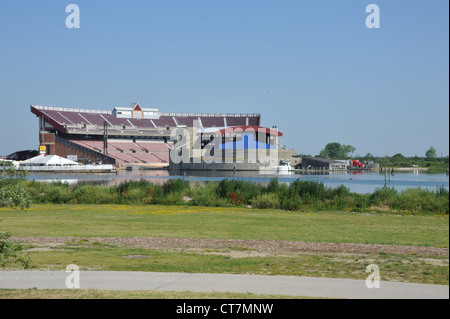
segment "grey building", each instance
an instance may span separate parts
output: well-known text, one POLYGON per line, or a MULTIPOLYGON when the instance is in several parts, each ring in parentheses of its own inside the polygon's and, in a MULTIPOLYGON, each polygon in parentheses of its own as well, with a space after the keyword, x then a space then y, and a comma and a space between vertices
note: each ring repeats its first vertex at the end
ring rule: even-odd
POLYGON ((321 158, 311 158, 303 157, 301 161, 300 167, 301 169, 324 170, 347 170, 348 168, 346 161, 337 160, 333 160, 321 158))

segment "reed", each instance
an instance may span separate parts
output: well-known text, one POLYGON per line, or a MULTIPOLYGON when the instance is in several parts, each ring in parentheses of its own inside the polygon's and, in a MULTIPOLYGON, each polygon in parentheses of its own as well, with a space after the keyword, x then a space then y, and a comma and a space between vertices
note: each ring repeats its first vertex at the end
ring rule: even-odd
POLYGON ((387 211, 403 213, 449 214, 449 191, 442 186, 434 191, 417 188, 412 188, 402 191, 387 187, 380 188, 369 194, 362 194, 352 193, 343 185, 334 188, 325 186, 322 182, 296 180, 290 184, 280 183, 277 179, 273 179, 267 186, 245 181, 226 179, 219 182, 212 182, 205 185, 196 185, 192 187, 182 179, 170 180, 161 185, 153 183, 147 180, 142 179, 138 181, 126 181, 117 186, 106 187, 84 184, 73 187, 63 183, 44 183, 22 180, 15 183, 23 188, 28 192, 33 203, 76 204, 140 204, 185 205, 214 207, 245 206, 251 205, 256 208, 271 208, 292 211, 317 211, 332 210, 362 212, 373 211, 387 211))

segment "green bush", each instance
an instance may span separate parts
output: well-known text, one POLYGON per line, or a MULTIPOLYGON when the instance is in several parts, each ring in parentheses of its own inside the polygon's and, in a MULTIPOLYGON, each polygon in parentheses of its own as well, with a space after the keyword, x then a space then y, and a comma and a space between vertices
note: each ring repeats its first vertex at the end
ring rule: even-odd
POLYGON ((148 203, 151 204, 164 204, 165 194, 164 196, 163 187, 160 185, 152 185, 151 187, 151 191, 149 192, 149 188, 147 191, 147 193, 151 193, 150 194, 148 203))
POLYGON ((19 207, 22 209, 29 208, 31 204, 31 200, 30 195, 22 186, 18 185, 10 184, 12 185, 8 185, 0 187, 0 207, 7 207, 5 206, 14 207, 19 207))
POLYGON ((14 243, 7 240, 11 237, 11 233, 7 232, 0 231, 0 267, 4 268, 4 267, 17 264, 21 266, 22 268, 27 269, 29 268, 31 263, 31 259, 29 255, 23 253, 23 248, 21 244, 14 243))
POLYGON ((121 197, 112 189, 108 187, 100 187, 88 184, 84 184, 78 185, 71 190, 72 195, 71 198, 70 203, 77 204, 106 204, 119 202, 117 199, 121 197))
POLYGON ((217 182, 211 182, 204 185, 196 184, 192 189, 189 194, 192 199, 189 204, 195 206, 219 207, 226 207, 231 205, 228 200, 217 196, 216 191, 218 184, 217 182))
POLYGON ((352 211, 358 212, 362 212, 367 211, 370 206, 370 195, 366 194, 352 194, 352 196, 348 197, 347 198, 347 210, 352 211))
POLYGON ((341 197, 345 198, 351 195, 350 190, 346 187, 343 185, 341 185, 336 188, 330 188, 328 192, 328 197, 341 197))
POLYGON ((146 190, 153 185, 152 184, 151 182, 142 178, 138 181, 132 180, 128 180, 121 183, 117 186, 117 193, 121 194, 122 195, 134 189, 144 189, 146 190))
POLYGON ((249 204, 252 198, 254 198, 259 195, 262 194, 265 189, 264 186, 240 180, 233 180, 225 179, 220 181, 217 187, 216 191, 217 195, 222 198, 229 199, 233 202, 238 203, 242 199, 242 204, 249 204))
POLYGON ((301 181, 297 179, 289 185, 288 190, 289 195, 299 195, 303 199, 305 199, 308 203, 312 199, 322 199, 322 200, 326 199, 326 194, 327 192, 323 182, 309 181, 301 181))
POLYGON ((265 191, 266 193, 270 193, 277 194, 280 192, 280 184, 278 180, 278 178, 273 178, 269 183, 266 188, 265 191))
POLYGON ((179 192, 176 192, 172 191, 166 195, 161 203, 161 204, 168 205, 181 205, 185 204, 184 198, 184 194, 179 192))
POLYGON ((398 191, 396 190, 392 187, 382 187, 384 188, 379 188, 377 189, 371 194, 370 199, 370 203, 374 206, 382 206, 380 205, 392 206, 393 203, 398 195, 398 191))
POLYGON ((279 201, 281 202, 280 207, 281 208, 285 210, 293 211, 298 210, 303 207, 301 198, 297 195, 293 195, 295 196, 283 198, 279 201))
POLYGON ((266 209, 275 209, 280 208, 280 202, 277 195, 274 193, 265 193, 267 194, 258 195, 250 201, 255 208, 266 209))
POLYGON ((190 186, 188 182, 182 179, 172 179, 174 180, 169 180, 165 183, 163 185, 163 191, 164 195, 167 195, 171 193, 184 193, 190 190, 190 186))
POLYGON ((449 214, 449 202, 448 191, 442 187, 435 192, 418 188, 411 188, 403 191, 396 197, 391 206, 394 209, 411 212, 424 212, 442 214, 449 214))

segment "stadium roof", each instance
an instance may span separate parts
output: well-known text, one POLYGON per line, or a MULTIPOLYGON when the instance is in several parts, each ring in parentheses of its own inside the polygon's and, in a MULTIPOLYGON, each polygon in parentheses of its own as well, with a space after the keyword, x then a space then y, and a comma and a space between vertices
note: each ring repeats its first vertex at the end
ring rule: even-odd
MULTIPOLYGON (((149 118, 120 118, 113 115, 113 111, 87 109, 55 107, 31 105, 31 112, 45 121, 45 129, 58 131, 65 134, 103 135, 105 124, 108 130, 108 134, 112 136, 168 136, 172 128, 183 126, 204 128, 213 127, 259 126, 261 118, 260 114, 250 113, 168 113, 160 112, 156 109, 146 109, 139 107, 142 111, 147 110, 158 111, 149 118)), ((132 110, 137 110, 137 102, 132 110)))

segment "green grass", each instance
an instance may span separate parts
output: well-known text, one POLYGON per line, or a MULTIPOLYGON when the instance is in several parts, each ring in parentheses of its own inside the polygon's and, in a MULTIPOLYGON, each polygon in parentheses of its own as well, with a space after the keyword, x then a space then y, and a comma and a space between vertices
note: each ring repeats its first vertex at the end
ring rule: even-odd
POLYGON ((0 208, 1 227, 16 236, 61 237, 163 237, 271 240, 285 240, 315 242, 360 243, 449 247, 449 216, 432 216, 394 215, 386 213, 365 214, 344 212, 288 212, 277 210, 267 210, 236 208, 189 207, 177 206, 143 205, 50 205, 33 205, 30 209, 18 210, 7 208, 0 208))
POLYGON ((237 248, 218 250, 206 250, 198 252, 180 251, 163 251, 139 248, 132 249, 94 243, 77 242, 55 247, 54 251, 36 251, 30 252, 33 261, 32 267, 36 269, 55 270, 64 270, 68 264, 77 264, 81 270, 110 271, 183 272, 188 273, 222 273, 299 276, 358 279, 363 280, 367 278, 366 267, 370 264, 377 264, 380 268, 381 280, 437 284, 449 285, 449 276, 448 257, 412 255, 398 255, 382 253, 376 254, 317 254, 299 253, 286 256, 248 257, 233 257, 229 252, 237 248), (214 254, 222 251, 222 255, 214 254))
MULTIPOLYGON (((283 240, 312 242, 361 243, 449 247, 449 216, 411 215, 394 215, 390 213, 379 213, 367 214, 343 212, 289 212, 272 209, 260 209, 151 205, 62 205, 44 204, 22 210, 0 207, 1 228, 19 237, 166 237, 228 239, 283 240)), ((246 257, 234 257, 226 252, 248 252, 249 248, 231 247, 227 250, 181 251, 163 251, 140 248, 127 248, 91 242, 82 239, 54 247, 49 251, 30 251, 32 268, 63 270, 69 264, 78 264, 82 270, 95 270, 228 273, 306 276, 363 279, 367 277, 365 266, 374 263, 379 266, 383 280, 441 284, 449 284, 448 257, 411 255, 373 254, 290 254, 286 256, 275 255, 264 257, 251 255, 246 257), (126 258, 138 255, 142 258, 126 258)))

